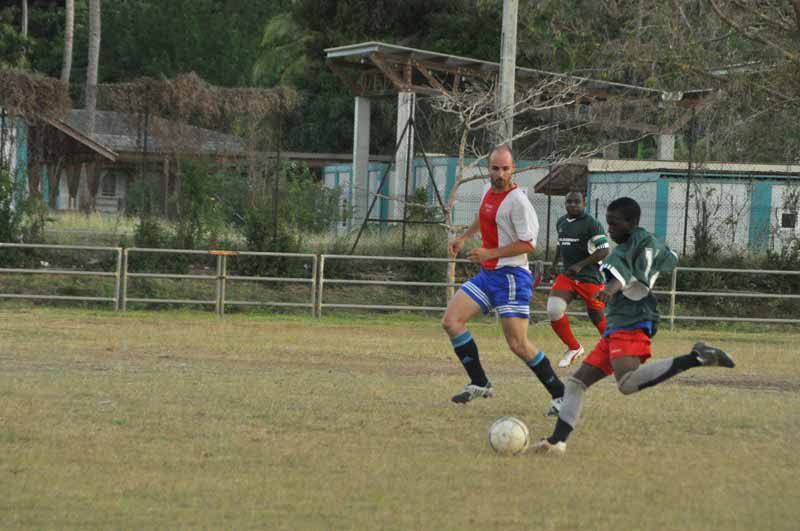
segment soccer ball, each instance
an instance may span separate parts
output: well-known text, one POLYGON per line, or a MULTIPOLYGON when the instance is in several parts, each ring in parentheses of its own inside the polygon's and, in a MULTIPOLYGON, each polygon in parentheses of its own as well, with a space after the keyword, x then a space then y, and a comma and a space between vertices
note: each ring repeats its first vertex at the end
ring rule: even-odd
POLYGON ((527 448, 529 441, 529 431, 527 426, 520 420, 514 417, 506 416, 495 421, 489 428, 489 443, 493 450, 502 455, 514 455, 522 452, 527 448))

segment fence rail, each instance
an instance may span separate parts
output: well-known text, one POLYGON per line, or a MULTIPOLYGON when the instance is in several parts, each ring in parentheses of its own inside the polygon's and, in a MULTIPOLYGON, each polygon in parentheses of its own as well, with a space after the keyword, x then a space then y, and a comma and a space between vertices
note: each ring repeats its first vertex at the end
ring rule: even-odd
MULTIPOLYGON (((0 299, 59 300, 113 303, 114 310, 126 312, 128 303, 181 304, 214 306, 216 314, 224 316, 226 306, 254 306, 308 308, 314 317, 321 318, 324 309, 348 309, 406 311, 444 311, 446 307, 429 305, 338 303, 323 302, 326 285, 382 286, 394 288, 422 287, 451 289, 460 286, 459 282, 435 282, 333 278, 326 276, 324 265, 332 260, 384 262, 471 263, 466 260, 451 260, 444 258, 401 257, 260 252, 244 252, 220 250, 201 251, 196 250, 108 247, 0 243, 0 253, 5 249, 39 249, 112 253, 115 257, 115 271, 80 270, 40 268, 0 268, 0 275, 31 275, 76 276, 100 278, 109 277, 114 278, 114 293, 112 297, 24 293, 0 293, 0 299), (129 279, 177 279, 215 282, 215 298, 207 299, 133 297, 129 293, 129 279), (135 272, 128 271, 131 256, 158 253, 168 255, 199 255, 215 257, 215 270, 207 274, 190 274, 135 272), (310 264, 310 277, 292 277, 229 275, 228 271, 228 257, 276 257, 300 259, 310 264), (309 285, 308 302, 293 302, 231 299, 226 295, 230 282, 266 282, 309 285)), ((713 273, 759 275, 800 275, 800 271, 676 267, 671 276, 669 289, 654 290, 655 294, 669 297, 669 310, 664 317, 673 329, 676 321, 716 321, 800 324, 800 317, 738 317, 678 314, 677 298, 712 297, 739 299, 800 299, 800 294, 767 293, 748 291, 688 291, 676 289, 679 275, 708 272, 713 273)), ((541 285, 536 291, 549 291, 550 285, 541 285)), ((531 314, 546 314, 545 310, 532 310, 531 314)))

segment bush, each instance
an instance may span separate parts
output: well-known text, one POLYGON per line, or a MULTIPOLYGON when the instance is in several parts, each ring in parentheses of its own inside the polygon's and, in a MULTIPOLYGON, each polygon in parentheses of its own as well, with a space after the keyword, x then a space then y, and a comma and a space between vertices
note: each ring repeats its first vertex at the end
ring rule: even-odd
MULTIPOLYGON (((797 294, 800 290, 800 275, 777 275, 707 272, 685 272, 678 275, 677 289, 681 291, 749 291, 761 293, 788 294, 797 294)), ((759 317, 771 315, 776 317, 800 315, 800 301, 788 299, 778 299, 707 297, 685 297, 680 303, 694 314, 759 317)), ((732 269, 778 270, 795 271, 800 270, 800 252, 795 248, 791 247, 779 253, 770 252, 758 255, 744 254, 729 254, 695 255, 687 257, 681 261, 681 266, 732 269)))
POLYGON ((223 172, 214 173, 208 164, 192 161, 184 161, 181 165, 180 185, 172 200, 177 216, 175 243, 176 248, 195 249, 204 247, 215 248, 218 244, 222 232, 229 219, 226 219, 226 210, 223 206, 224 201, 219 195, 218 181, 229 180, 223 172))
MULTIPOLYGON (((244 223, 242 229, 246 244, 246 250, 254 252, 270 252, 293 253, 300 252, 300 239, 286 224, 275 226, 272 210, 262 201, 259 205, 246 211, 244 223)), ((230 265, 237 268, 243 275, 252 276, 279 276, 286 275, 292 269, 291 264, 292 260, 282 257, 272 257, 268 258, 243 256, 230 265)))
MULTIPOLYGON (((144 252, 138 253, 134 252, 129 255, 128 262, 128 269, 133 272, 162 273, 186 274, 189 270, 190 262, 190 255, 151 253, 144 252)), ((168 230, 157 218, 150 216, 142 217, 134 230, 134 247, 147 248, 172 248, 173 237, 168 230)), ((120 242, 123 247, 125 242, 120 242)))
MULTIPOLYGON (((46 223, 50 221, 48 207, 39 193, 26 197, 23 182, 11 180, 8 170, 4 169, 0 173, 0 241, 10 243, 43 243, 46 223)), ((39 264, 41 253, 39 249, 5 249, 0 255, 0 265, 6 267, 15 267, 26 268, 39 264)))

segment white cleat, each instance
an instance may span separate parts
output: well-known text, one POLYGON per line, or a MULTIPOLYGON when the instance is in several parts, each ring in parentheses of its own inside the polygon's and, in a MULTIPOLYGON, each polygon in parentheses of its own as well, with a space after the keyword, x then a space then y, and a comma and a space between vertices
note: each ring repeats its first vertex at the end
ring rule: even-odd
POLYGON ((491 383, 487 382, 486 386, 480 386, 472 384, 467 384, 462 392, 452 397, 452 402, 459 404, 465 404, 478 398, 489 398, 493 396, 493 392, 491 383))
POLYGON ((563 397, 559 397, 551 400, 549 408, 545 416, 550 416, 557 417, 563 404, 563 397))
POLYGON ((566 450, 566 443, 562 441, 554 444, 549 443, 546 439, 541 439, 531 447, 531 451, 537 454, 556 455, 560 456, 565 454, 566 450))
POLYGON ((558 364, 558 368, 564 368, 568 367, 578 359, 583 356, 585 351, 583 346, 580 345, 578 349, 567 349, 558 364))

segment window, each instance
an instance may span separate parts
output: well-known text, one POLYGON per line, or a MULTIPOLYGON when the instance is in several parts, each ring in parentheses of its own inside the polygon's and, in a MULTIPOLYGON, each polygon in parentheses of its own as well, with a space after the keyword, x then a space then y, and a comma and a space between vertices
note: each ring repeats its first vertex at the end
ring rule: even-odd
POLYGON ((795 228, 797 224, 797 212, 784 212, 781 217, 781 228, 795 228))
POLYGON ((116 175, 111 173, 106 173, 102 180, 101 195, 105 196, 109 196, 113 197, 116 196, 116 175))

